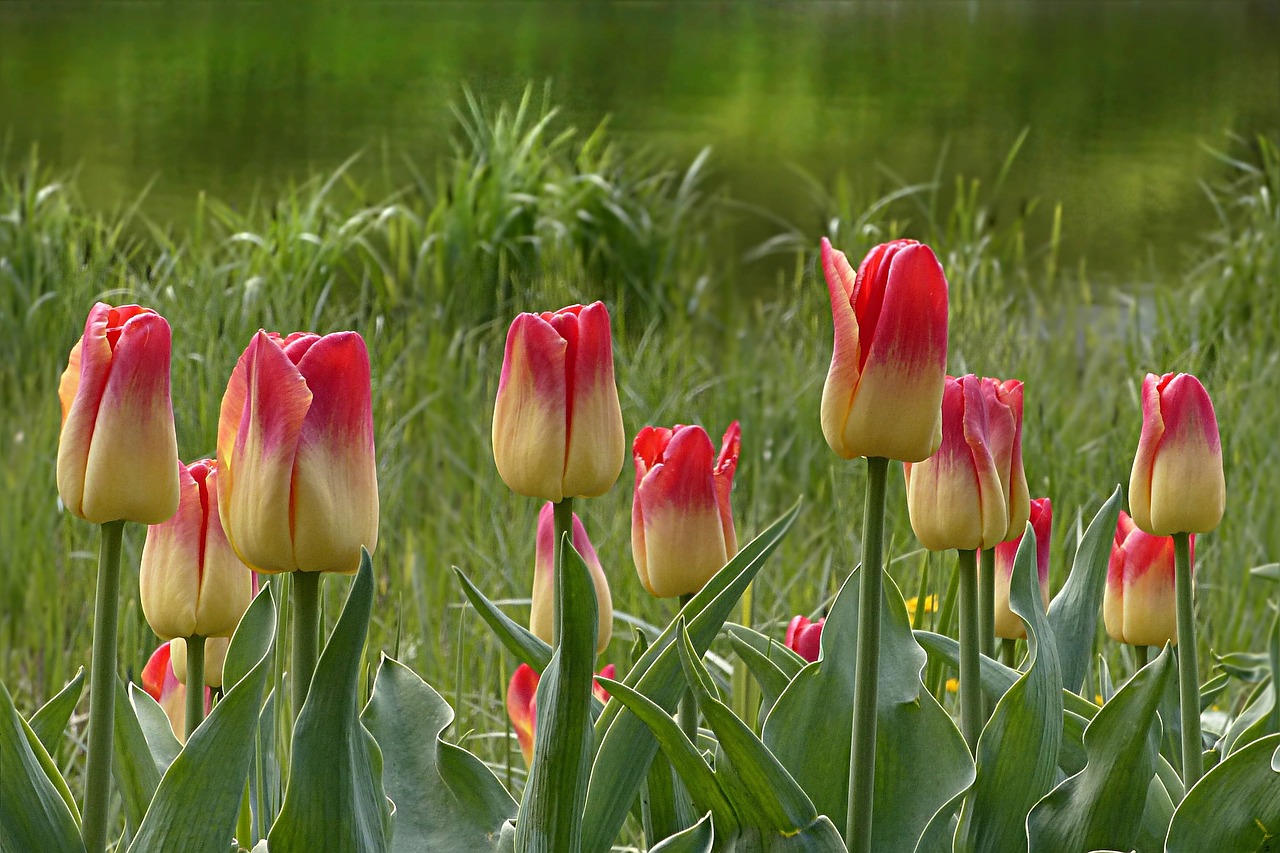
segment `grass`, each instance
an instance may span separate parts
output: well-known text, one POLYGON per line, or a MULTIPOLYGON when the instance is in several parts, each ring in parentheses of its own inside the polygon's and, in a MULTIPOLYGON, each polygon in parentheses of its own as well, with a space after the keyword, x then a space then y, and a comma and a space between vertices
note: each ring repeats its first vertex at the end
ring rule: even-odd
MULTIPOLYGON (((514 313, 603 298, 614 314, 617 372, 628 435, 647 423, 698 422, 716 437, 733 418, 743 422, 743 450, 733 502, 743 542, 803 495, 806 510, 757 583, 754 623, 780 637, 791 614, 819 612, 857 559, 864 465, 838 460, 823 442, 816 412, 831 348, 830 312, 815 258, 818 237, 827 232, 854 259, 876 242, 902 235, 924 239, 936 248, 952 283, 951 369, 1026 381, 1025 459, 1032 494, 1054 500, 1053 586, 1060 586, 1081 528, 1117 483, 1126 483, 1140 424, 1138 392, 1144 371, 1197 372, 1214 398, 1224 438, 1229 511, 1220 529, 1197 543, 1201 640, 1206 650, 1259 649, 1271 619, 1261 581, 1248 581, 1248 568, 1280 555, 1280 505, 1266 475, 1280 460, 1273 440, 1280 417, 1280 210, 1280 162, 1274 140, 1239 144, 1240 160, 1223 155, 1222 181, 1205 192, 1220 217, 1214 234, 1187 236, 1185 270, 1176 280, 1098 287, 1083 269, 1060 268, 1056 209, 1029 207, 997 221, 1001 187, 941 178, 865 194, 843 179, 814 194, 814 221, 789 227, 746 259, 730 248, 733 218, 747 215, 710 176, 705 155, 684 167, 614 145, 604 124, 584 136, 560 124, 551 105, 528 94, 518 105, 492 109, 469 97, 460 115, 455 153, 388 198, 371 198, 352 167, 243 207, 199 197, 189 228, 151 223, 134 206, 99 214, 78 202, 74 180, 48 174, 34 156, 26 167, 0 175, 0 395, 9 403, 0 417, 0 550, 0 675, 25 711, 50 695, 88 660, 97 532, 57 506, 54 473, 58 431, 57 379, 92 301, 139 302, 163 312, 174 328, 173 390, 180 452, 185 461, 213 453, 218 406, 232 364, 256 329, 358 329, 371 348, 382 508, 378 596, 367 655, 386 649, 434 683, 460 712, 452 735, 513 774, 501 699, 514 664, 466 607, 450 570, 455 565, 522 617, 531 579, 537 503, 508 493, 491 462, 489 428, 506 327, 514 313), (735 285, 766 254, 780 271, 774 285, 758 295, 735 285)), ((634 574, 629 549, 630 464, 609 496, 577 503, 612 584, 615 610, 641 624, 665 624, 676 605, 647 597, 634 574)), ((891 573, 908 596, 925 589, 944 593, 953 558, 921 552, 909 528, 899 468, 889 481, 886 549, 891 573)), ((133 593, 144 530, 126 528, 121 662, 136 675, 155 644, 133 593)), ((327 617, 334 619, 349 581, 330 577, 324 585, 327 617)), ((607 660, 624 661, 630 633, 619 621, 607 660)), ((1120 652, 1108 642, 1101 649, 1116 665, 1120 652)))

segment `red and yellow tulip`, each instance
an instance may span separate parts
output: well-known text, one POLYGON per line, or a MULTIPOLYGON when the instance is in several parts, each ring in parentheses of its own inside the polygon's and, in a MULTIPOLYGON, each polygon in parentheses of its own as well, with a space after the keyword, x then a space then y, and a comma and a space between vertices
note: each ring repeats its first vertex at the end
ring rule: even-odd
MULTIPOLYGON (((519 664, 509 683, 506 701, 506 708, 527 766, 531 767, 536 727, 536 692, 541 677, 528 664, 519 664)), ((601 703, 609 701, 609 694, 599 683, 593 680, 592 692, 601 703)), ((616 665, 610 664, 600 670, 599 675, 613 680, 616 675, 616 665)))
MULTIPOLYGON (((1175 553, 1173 537, 1151 535, 1138 527, 1130 516, 1121 511, 1111 552, 1103 604, 1104 624, 1109 635, 1116 641, 1136 645, 1162 646, 1167 642, 1177 643, 1175 573, 1175 553)), ((1188 539, 1194 566, 1194 535, 1188 539)))
MULTIPOLYGON (((1025 626, 1021 619, 1012 612, 1009 605, 1010 580, 1017 551, 1022 539, 1020 534, 1016 539, 999 543, 995 547, 995 636, 1007 639, 1026 639, 1025 626)), ((1049 559, 1052 522, 1052 505, 1049 498, 1041 498, 1030 501, 1029 511, 1030 519, 1036 538, 1036 562, 1042 601, 1047 610, 1050 594, 1049 559)))
POLYGON ((986 405, 991 449, 1000 480, 1008 517, 1005 541, 1021 538, 1030 514, 1029 492, 1022 459, 1023 383, 1017 379, 1003 381, 984 377, 981 381, 984 400, 986 405))
MULTIPOLYGON (((546 503, 540 512, 538 522, 530 620, 530 631, 549 644, 553 643, 555 545, 554 504, 546 503)), ((600 560, 576 512, 573 516, 572 545, 582 557, 591 575, 597 596, 598 618, 598 652, 603 652, 612 637, 612 608, 610 588, 600 560)))

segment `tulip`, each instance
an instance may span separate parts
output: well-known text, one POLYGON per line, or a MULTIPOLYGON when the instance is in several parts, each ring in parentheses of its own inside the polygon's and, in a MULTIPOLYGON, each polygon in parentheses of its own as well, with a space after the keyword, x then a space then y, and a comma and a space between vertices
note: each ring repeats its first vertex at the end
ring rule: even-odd
POLYGON ((826 618, 819 618, 815 623, 802 615, 797 615, 792 619, 787 628, 784 641, 786 646, 807 661, 813 662, 819 659, 821 631, 826 618))
MULTIPOLYGON (((541 677, 528 664, 519 664, 509 683, 506 704, 509 717, 515 730, 520 748, 527 766, 532 766, 533 749, 536 726, 536 690, 541 677)), ((610 698, 608 693, 598 682, 593 680, 592 694, 602 703, 606 703, 610 698)), ((599 676, 611 679, 616 678, 616 666, 610 663, 599 672, 599 676)))
POLYGON ((178 465, 181 499, 177 513, 163 523, 149 526, 140 563, 140 589, 143 612, 154 633, 163 640, 196 635, 208 637, 229 636, 246 610, 252 595, 253 575, 229 545, 219 516, 218 499, 218 463, 203 459, 188 466, 178 465))
POLYGON ((117 308, 98 302, 89 313, 82 338, 74 345, 58 388, 63 416, 57 460, 57 481, 60 498, 70 512, 95 524, 123 520, 155 525, 171 517, 178 508, 177 448, 170 394, 170 327, 162 316, 150 309, 128 304, 117 308))
MULTIPOLYGON (((204 665, 204 682, 207 687, 218 688, 223 687, 223 671, 231 637, 215 637, 207 638, 204 649, 205 656, 204 665)), ((187 685, 187 644, 185 639, 181 637, 170 639, 171 659, 174 673, 180 683, 187 685)))
POLYGON ((297 332, 285 338, 259 330, 238 361, 222 401, 218 437, 220 515, 230 544, 245 563, 261 572, 325 571, 352 574, 357 570, 362 546, 373 552, 377 542, 379 512, 372 419, 369 356, 363 339, 353 331, 322 336, 297 332))
POLYGON ((1142 531, 1162 536, 1177 533, 1206 533, 1217 527, 1225 509, 1225 487, 1220 440, 1214 409, 1207 393, 1195 375, 1170 373, 1159 377, 1148 373, 1142 385, 1143 425, 1130 479, 1129 498, 1133 521, 1142 531))
POLYGON ((649 593, 660 598, 694 594, 738 552, 729 498, 740 449, 740 427, 736 421, 726 430, 718 458, 707 432, 702 427, 677 425, 673 429, 646 427, 638 434, 633 445, 636 479, 633 503, 632 547, 633 557, 642 583, 649 593))
POLYGON ((988 418, 991 451, 997 467, 1008 516, 1008 522, 1004 541, 1018 539, 1022 536, 1030 514, 1029 492, 1022 459, 1023 384, 1017 380, 1002 381, 983 377, 981 385, 988 418))
MULTIPOLYGON (((547 502, 540 511, 537 530, 535 564, 530 621, 530 630, 547 643, 553 644, 555 550, 554 505, 547 502)), ((573 517, 573 545, 588 567, 596 590, 598 611, 598 637, 597 652, 604 652, 612 636, 612 612, 611 596, 607 579, 596 552, 577 513, 573 517)))
POLYGON ((936 453, 924 461, 904 465, 910 521, 915 535, 924 546, 931 550, 991 548, 1005 539, 1008 529, 1004 492, 994 455, 987 407, 980 381, 971 374, 958 378, 946 377, 942 406, 942 442, 936 453))
POLYGON ((509 328, 493 418, 492 441, 496 465, 502 480, 516 493, 557 503, 566 498, 600 496, 610 489, 620 473, 625 455, 625 437, 614 375, 609 315, 603 303, 597 302, 589 306, 573 305, 555 312, 521 313, 509 328))
MULTIPOLYGON (((997 544, 994 549, 995 563, 995 606, 994 625, 995 635, 1005 639, 1026 639, 1025 627, 1021 619, 1012 612, 1009 605, 1010 582, 1015 558, 1022 536, 1016 539, 997 544)), ((1030 501, 1029 511, 1030 519, 1036 539, 1036 561, 1042 600, 1046 610, 1049 604, 1049 555, 1052 519, 1052 505, 1049 498, 1041 498, 1030 501)))
MULTIPOLYGON (((186 701, 186 687, 176 676, 171 654, 172 648, 170 642, 165 642, 157 648, 143 669, 141 675, 143 689, 160 705, 169 720, 173 733, 180 743, 185 743, 186 737, 184 712, 186 701)), ((211 692, 205 688, 205 701, 206 709, 211 706, 211 692)))
MULTIPOLYGON (((1174 539, 1170 536, 1154 536, 1142 530, 1129 515, 1121 511, 1110 557, 1103 606, 1104 621, 1108 634, 1116 641, 1133 645, 1162 646, 1167 642, 1177 644, 1174 539)), ((1194 554, 1194 536, 1189 544, 1194 554)))
POLYGON ((821 419, 824 435, 832 449, 843 458, 882 457, 917 463, 929 457, 941 442, 939 414, 947 356, 948 288, 943 270, 929 247, 912 240, 898 240, 872 248, 855 274, 846 257, 822 239, 822 262, 829 290, 835 328, 833 357, 822 396, 821 419))

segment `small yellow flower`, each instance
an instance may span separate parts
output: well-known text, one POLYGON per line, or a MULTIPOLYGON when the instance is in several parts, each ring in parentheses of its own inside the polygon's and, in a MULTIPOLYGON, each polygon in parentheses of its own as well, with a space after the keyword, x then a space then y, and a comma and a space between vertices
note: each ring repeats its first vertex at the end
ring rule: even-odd
MULTIPOLYGON (((932 613, 936 611, 937 607, 937 594, 926 596, 924 606, 924 613, 932 613)), ((918 606, 918 597, 914 596, 906 601, 906 606, 909 617, 914 619, 918 606)))
POLYGON ((1104 703, 1103 697, 1100 693, 1095 695, 1095 704, 1101 707, 1104 703))
POLYGON ((959 683, 958 678, 948 678, 945 684, 946 691, 953 693, 958 691, 959 683))

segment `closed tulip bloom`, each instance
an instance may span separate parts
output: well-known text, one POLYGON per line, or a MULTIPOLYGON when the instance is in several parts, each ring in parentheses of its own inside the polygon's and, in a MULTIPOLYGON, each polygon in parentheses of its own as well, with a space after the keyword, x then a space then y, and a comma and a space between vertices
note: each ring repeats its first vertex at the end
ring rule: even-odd
MULTIPOLYGON (((231 637, 208 637, 205 643, 204 682, 207 687, 220 688, 223 684, 223 671, 231 637)), ((170 642, 172 664, 175 675, 183 685, 187 685, 187 668, 186 639, 176 636, 170 642)))
POLYGON ((1008 523, 1004 541, 1021 538, 1030 514, 1030 499, 1022 458, 1023 382, 1016 380, 1002 381, 984 377, 981 381, 988 417, 992 452, 1000 479, 1008 515, 1008 523))
POLYGON ((1219 524, 1225 508, 1225 488, 1220 440, 1215 413, 1209 396, 1195 375, 1170 373, 1159 377, 1148 373, 1142 385, 1143 425, 1130 479, 1129 499, 1133 522, 1145 532, 1162 536, 1177 533, 1203 533, 1211 531, 1219 524))
POLYGON ((942 442, 937 452, 925 461, 904 466, 909 514, 912 528, 920 542, 930 550, 989 548, 1004 540, 1008 529, 1004 491, 993 454, 988 412, 980 381, 971 374, 958 378, 946 377, 942 408, 942 442))
POLYGON ((238 361, 222 401, 218 431, 219 511, 229 542, 243 561, 260 572, 327 571, 351 574, 357 570, 362 546, 373 552, 377 542, 379 511, 372 417, 369 356, 363 339, 356 332, 340 332, 322 336, 298 332, 285 338, 259 330, 238 361))
MULTIPOLYGON (((143 689, 163 708, 175 736, 181 744, 186 742, 185 718, 186 686, 177 678, 173 665, 171 654, 171 644, 167 642, 157 648, 143 669, 141 675, 143 689)), ((206 688, 205 693, 206 714, 211 705, 211 692, 206 688)))
MULTIPOLYGON (((528 664, 519 664, 509 683, 506 704, 508 715, 515 731, 526 765, 531 767, 536 726, 536 691, 541 677, 528 664)), ((607 691, 597 682, 593 680, 592 693, 602 703, 606 703, 610 697, 607 691)), ((610 679, 616 679, 616 666, 610 663, 599 672, 600 676, 610 679)))
POLYGON ((834 322, 834 352, 822 396, 821 419, 824 436, 834 451, 844 458, 881 457, 917 463, 927 458, 937 449, 941 440, 939 411, 946 369, 948 322, 948 287, 942 268, 930 248, 913 240, 897 240, 873 248, 855 273, 844 254, 822 239, 822 263, 829 290, 834 322))
POLYGON ((707 432, 702 427, 677 425, 673 429, 646 427, 638 434, 633 445, 636 479, 633 503, 632 543, 633 557, 642 583, 649 593, 658 597, 671 597, 695 593, 737 553, 737 540, 730 507, 730 492, 740 450, 740 427, 736 421, 726 431, 718 458, 707 432))
POLYGON ((497 470, 508 487, 517 494, 558 502, 567 497, 590 497, 605 494, 617 480, 625 457, 625 437, 614 375, 610 318, 603 303, 597 302, 589 306, 573 305, 555 312, 519 314, 508 331, 493 420, 492 441, 497 470))
MULTIPOLYGON (((549 644, 553 642, 555 547, 554 504, 546 503, 539 514, 536 543, 535 564, 530 621, 530 631, 549 644)), ((607 579, 595 550, 577 513, 573 517, 573 546, 582 557, 588 568, 596 589, 598 612, 598 652, 603 652, 612 636, 612 612, 611 595, 607 579)))
MULTIPOLYGON (((1130 516, 1121 511, 1111 552, 1103 605, 1104 622, 1109 635, 1116 641, 1136 645, 1162 646, 1167 642, 1177 643, 1176 616, 1175 555, 1173 536, 1155 536, 1141 530, 1130 516)), ((1192 566, 1194 564, 1194 535, 1189 540, 1192 566)))
POLYGON ((180 501, 178 512, 165 523, 149 526, 140 562, 140 588, 142 608, 152 631, 163 640, 198 635, 209 637, 230 635, 250 602, 254 575, 237 556, 226 539, 218 510, 218 465, 208 459, 179 467, 180 501))
POLYGON ((812 621, 802 615, 796 615, 787 626, 784 642, 787 647, 806 660, 812 662, 818 660, 820 651, 820 641, 822 628, 825 622, 825 617, 812 621))
MULTIPOLYGON (((995 636, 1007 639, 1026 639, 1025 626, 1021 619, 1012 612, 1009 605, 1010 583, 1015 557, 1023 536, 1019 536, 1013 540, 995 545, 995 636)), ((1029 515, 1036 539, 1036 562, 1042 600, 1046 610, 1050 602, 1049 555, 1052 520, 1052 505, 1049 498, 1041 498, 1030 501, 1029 515)))
POLYGON ((70 512, 95 524, 123 520, 155 525, 171 517, 178 508, 177 448, 170 393, 171 332, 168 323, 155 311, 135 305, 116 307, 98 302, 89 313, 82 338, 74 345, 59 385, 62 419, 57 462, 57 481, 60 498, 70 512))

